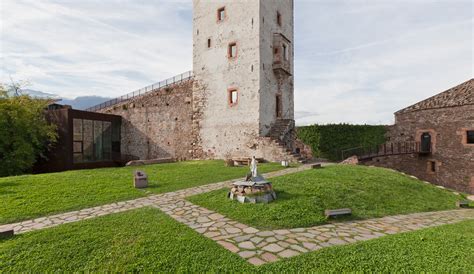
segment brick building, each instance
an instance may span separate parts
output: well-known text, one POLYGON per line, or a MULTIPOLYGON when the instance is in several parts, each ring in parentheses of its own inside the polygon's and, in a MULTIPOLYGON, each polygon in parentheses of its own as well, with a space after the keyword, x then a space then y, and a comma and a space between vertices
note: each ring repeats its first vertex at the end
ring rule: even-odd
POLYGON ((474 194, 474 78, 446 91, 399 111, 395 113, 395 125, 391 127, 388 134, 389 144, 393 149, 393 144, 402 144, 413 143, 417 144, 414 153, 403 153, 372 158, 367 164, 392 168, 408 173, 430 182, 450 188, 474 194))

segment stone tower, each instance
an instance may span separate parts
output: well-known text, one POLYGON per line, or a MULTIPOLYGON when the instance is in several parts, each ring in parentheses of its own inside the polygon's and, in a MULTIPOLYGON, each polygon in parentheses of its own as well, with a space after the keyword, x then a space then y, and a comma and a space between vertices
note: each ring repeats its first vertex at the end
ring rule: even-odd
POLYGON ((196 145, 203 154, 203 158, 250 157, 251 156, 262 157, 268 160, 281 160, 275 151, 283 146, 289 151, 293 150, 294 109, 293 65, 293 41, 294 33, 293 10, 293 0, 220 0, 216 1, 202 0, 193 0, 194 7, 193 22, 193 55, 194 85, 193 91, 194 113, 194 129, 196 133, 196 145))

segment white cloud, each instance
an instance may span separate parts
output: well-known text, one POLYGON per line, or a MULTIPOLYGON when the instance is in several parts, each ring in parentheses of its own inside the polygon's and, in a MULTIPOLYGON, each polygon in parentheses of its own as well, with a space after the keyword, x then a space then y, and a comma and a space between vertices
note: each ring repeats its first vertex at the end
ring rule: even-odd
POLYGON ((190 69, 192 54, 190 50, 193 41, 187 38, 191 36, 191 22, 180 14, 183 8, 190 8, 190 3, 171 1, 150 4, 146 2, 128 1, 116 1, 105 3, 98 1, 77 2, 73 1, 5 1, 1 19, 6 22, 2 27, 2 82, 11 75, 15 79, 27 79, 34 84, 31 88, 57 93, 62 96, 71 97, 82 95, 118 96, 190 69))
MULTIPOLYGON (((298 124, 341 122, 364 123, 391 123, 395 111, 462 82, 473 77, 473 27, 472 2, 468 0, 445 1, 429 0, 381 0, 295 0, 295 23, 295 107, 298 124)), ((3 0, 1 8, 0 81, 9 81, 10 76, 17 80, 26 79, 33 83, 30 88, 69 97, 87 95, 118 96, 192 68, 192 0, 106 0, 102 1, 94 0, 3 0)))
POLYGON ((371 5, 376 1, 365 1, 366 8, 357 8, 358 1, 348 4, 342 1, 331 2, 323 1, 317 16, 311 16, 315 2, 304 2, 296 21, 302 26, 296 29, 297 33, 296 86, 296 108, 316 112, 320 115, 296 120, 298 124, 339 122, 366 123, 392 123, 395 111, 472 78, 472 39, 465 39, 471 35, 473 19, 470 1, 445 2, 439 1, 394 1, 371 5), (301 40, 305 44, 297 44, 301 40))

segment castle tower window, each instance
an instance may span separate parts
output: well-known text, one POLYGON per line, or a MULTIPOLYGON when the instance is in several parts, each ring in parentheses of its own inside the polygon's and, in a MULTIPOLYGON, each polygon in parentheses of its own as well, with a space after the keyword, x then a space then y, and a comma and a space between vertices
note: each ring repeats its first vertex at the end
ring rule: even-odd
POLYGON ((228 101, 230 106, 234 106, 237 105, 238 101, 238 93, 237 89, 229 89, 228 92, 228 101))
POLYGON ((282 45, 283 57, 286 62, 287 60, 288 62, 289 58, 288 46, 285 44, 282 45))
POLYGON ((436 162, 437 161, 433 161, 432 160, 428 161, 428 173, 435 173, 437 171, 436 162))
POLYGON ((211 38, 208 38, 207 43, 207 47, 210 48, 211 48, 211 43, 212 45, 211 40, 211 38))
POLYGON ((466 131, 467 138, 466 141, 467 139, 467 144, 474 144, 474 130, 470 130, 466 131))
POLYGON ((225 20, 226 15, 225 11, 225 7, 221 7, 223 8, 219 8, 217 12, 217 18, 219 22, 221 22, 225 20))
POLYGON ((282 104, 281 95, 276 95, 276 106, 275 110, 276 112, 276 116, 277 118, 281 118, 282 116, 282 104))
POLYGON ((237 57, 237 44, 235 43, 230 43, 228 49, 228 56, 229 58, 233 58, 237 57))
POLYGON ((282 26, 282 20, 280 12, 277 12, 277 24, 280 26, 282 26))

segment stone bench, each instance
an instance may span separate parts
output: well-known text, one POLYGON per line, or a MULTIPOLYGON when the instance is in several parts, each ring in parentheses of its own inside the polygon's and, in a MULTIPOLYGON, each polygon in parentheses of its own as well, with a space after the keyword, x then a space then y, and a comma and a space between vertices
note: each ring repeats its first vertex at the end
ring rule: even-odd
MULTIPOLYGON (((233 161, 236 166, 249 166, 252 160, 252 158, 232 158, 231 160, 233 161)), ((256 160, 259 164, 260 163, 264 162, 264 159, 262 158, 256 158, 256 160)))
POLYGON ((342 216, 348 216, 352 215, 352 210, 349 208, 342 208, 344 209, 326 210, 325 211, 325 216, 328 218, 332 218, 342 216))
POLYGON ((14 236, 14 230, 12 229, 2 229, 4 230, 0 230, 0 239, 5 239, 10 238, 14 236))
POLYGON ((469 201, 465 200, 461 201, 457 201, 456 203, 456 206, 459 208, 468 208, 469 206, 469 201))

